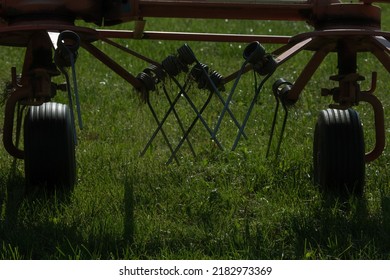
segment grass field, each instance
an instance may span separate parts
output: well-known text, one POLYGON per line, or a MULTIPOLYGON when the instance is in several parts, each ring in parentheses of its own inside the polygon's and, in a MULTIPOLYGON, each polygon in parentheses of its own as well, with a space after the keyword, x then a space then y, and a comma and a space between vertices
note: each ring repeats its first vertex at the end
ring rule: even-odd
MULTIPOLYGON (((81 49, 77 64, 78 76, 85 129, 78 132, 79 144, 77 148, 78 182, 73 192, 67 196, 61 193, 50 195, 37 191, 25 194, 23 161, 14 161, 3 149, 0 154, 0 259, 388 259, 390 255, 390 215, 389 154, 387 149, 381 158, 367 166, 367 179, 364 197, 344 203, 324 199, 312 182, 312 134, 318 112, 332 101, 320 96, 320 88, 335 86, 327 78, 337 73, 336 57, 331 55, 321 67, 305 90, 300 101, 291 109, 285 136, 278 160, 274 157, 275 144, 267 160, 265 156, 275 103, 271 91, 272 83, 281 76, 294 82, 311 53, 302 53, 279 69, 266 85, 249 121, 246 131, 249 139, 240 141, 237 151, 229 151, 237 132, 229 117, 225 117, 219 137, 226 150, 221 152, 215 145, 202 125, 198 123, 190 137, 198 156, 193 157, 185 144, 178 155, 180 164, 164 165, 170 153, 160 134, 143 158, 138 156, 156 126, 151 114, 131 87, 81 49)), ((146 27, 177 30, 291 35, 310 30, 302 23, 285 23, 238 21, 201 21, 173 20, 149 20, 146 27)), ((240 68, 244 44, 191 42, 190 45, 199 59, 223 75, 227 75, 240 68)), ((378 71, 378 94, 386 109, 390 101, 387 95, 389 74, 369 55, 364 54, 359 57, 359 72, 367 77, 361 86, 369 89, 371 72, 378 71)), ((175 52, 184 42, 121 41, 125 45, 160 62, 168 55, 175 52)), ((253 75, 247 74, 240 83, 231 108, 241 121, 253 94, 253 75)), ((22 50, 0 48, 2 62, 0 73, 3 81, 8 80, 10 67, 14 65, 21 69, 22 50)), ((135 74, 143 70, 148 65, 98 42, 98 46, 135 74)), ((372 114, 366 105, 357 107, 364 122, 367 146, 373 146, 372 114)), ((206 121, 213 126, 222 109, 221 103, 215 98, 204 114, 206 121)), ((151 101, 160 117, 168 107, 160 89, 160 94, 151 94, 151 101)), ((180 132, 173 119, 169 119, 165 128, 173 144, 179 141, 180 132)), ((177 110, 187 126, 195 116, 186 103, 181 101, 177 110)), ((205 99, 208 93, 194 89, 189 92, 199 106, 205 99)), ((384 9, 384 30, 390 29, 389 9, 384 9)), ((66 102, 65 96, 58 95, 56 101, 66 102)), ((279 46, 267 45, 267 50, 271 52, 279 46)))

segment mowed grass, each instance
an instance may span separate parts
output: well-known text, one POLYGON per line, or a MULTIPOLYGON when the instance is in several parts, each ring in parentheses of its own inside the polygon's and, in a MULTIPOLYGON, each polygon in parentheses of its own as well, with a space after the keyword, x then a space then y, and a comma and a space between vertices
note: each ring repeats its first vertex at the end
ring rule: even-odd
MULTIPOLYGON (((288 124, 279 157, 275 158, 276 143, 281 122, 281 112, 270 157, 265 157, 275 102, 271 91, 272 83, 281 77, 294 81, 311 55, 304 52, 282 66, 266 84, 252 114, 245 132, 249 138, 241 141, 235 152, 229 151, 238 131, 227 114, 218 137, 226 149, 220 152, 200 122, 189 136, 198 156, 193 158, 186 143, 178 154, 179 164, 165 165, 170 153, 160 133, 143 158, 138 155, 157 126, 148 108, 131 87, 81 49, 77 65, 81 103, 85 128, 78 132, 77 162, 78 180, 73 192, 48 194, 37 189, 26 192, 24 179, 23 162, 12 158, 2 149, 0 157, 0 259, 388 259, 390 255, 390 213, 389 154, 387 149, 381 158, 367 166, 367 179, 364 198, 343 202, 325 199, 312 182, 312 146, 313 130, 319 110, 327 108, 331 100, 320 96, 320 88, 336 86, 327 79, 337 73, 335 56, 331 55, 321 67, 303 93, 299 102, 290 109, 288 124)), ((287 23, 236 21, 159 20, 148 20, 148 29, 200 31, 291 35, 311 30, 302 23, 287 23)), ((239 69, 243 61, 242 54, 246 44, 188 42, 200 60, 225 76, 239 69)), ((371 71, 379 71, 378 94, 386 109, 389 102, 387 91, 389 75, 372 56, 364 54, 359 57, 359 72, 368 78, 362 84, 362 88, 369 88, 371 71)), ((160 62, 185 42, 135 41, 121 41, 121 43, 160 62)), ((253 95, 254 80, 252 74, 247 74, 240 82, 231 107, 241 122, 253 95)), ((137 74, 149 65, 98 42, 98 47, 104 50, 133 73, 137 74)), ((16 65, 20 71, 23 50, 0 48, 3 59, 0 72, 3 81, 7 81, 10 67, 16 65)), ((362 105, 357 108, 363 120, 368 148, 373 146, 373 119, 368 106, 362 105)), ((203 116, 213 128, 222 109, 222 103, 215 97, 203 116)), ((151 93, 151 102, 161 119, 168 105, 160 87, 157 93, 151 93)), ((175 120, 170 117, 164 127, 172 143, 176 144, 180 140, 181 132, 175 120)), ((190 124, 195 115, 183 98, 176 107, 186 127, 190 124)), ((206 99, 209 92, 197 90, 194 85, 189 93, 199 107, 206 99)), ((390 26, 386 8, 384 18, 384 29, 390 26)), ((174 97, 178 89, 168 83, 167 87, 174 97)), ((59 93, 57 101, 66 102, 65 94, 59 93)), ((267 45, 267 49, 270 53, 279 46, 267 45)), ((224 93, 225 98, 233 84, 228 84, 224 93)), ((132 28, 130 23, 122 28, 132 28)))

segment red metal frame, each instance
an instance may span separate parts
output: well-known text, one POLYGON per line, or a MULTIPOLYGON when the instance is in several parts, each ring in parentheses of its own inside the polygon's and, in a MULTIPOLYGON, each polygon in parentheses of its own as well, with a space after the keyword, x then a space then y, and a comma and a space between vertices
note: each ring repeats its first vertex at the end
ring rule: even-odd
MULTIPOLYGON (((346 108, 356 105, 360 102, 367 102, 372 105, 375 114, 376 136, 376 144, 373 150, 366 155, 366 162, 374 160, 381 154, 385 146, 384 115, 381 103, 373 94, 375 87, 368 91, 361 91, 358 83, 362 77, 357 74, 356 59, 359 52, 372 52, 390 73, 390 45, 389 41, 390 33, 381 31, 381 9, 372 3, 377 2, 389 3, 389 0, 376 1, 366 0, 353 4, 348 4, 335 0, 284 1, 274 4, 278 1, 235 1, 222 2, 217 0, 130 0, 126 1, 60 0, 43 0, 38 2, 31 0, 20 0, 10 1, 0 0, 0 16, 3 20, 0 24, 0 45, 27 47, 21 82, 16 80, 16 75, 12 74, 14 89, 6 105, 4 131, 4 146, 11 155, 23 159, 23 151, 17 148, 13 141, 13 128, 15 108, 18 103, 37 104, 48 101, 51 97, 50 89, 52 76, 56 75, 49 63, 36 64, 37 49, 43 61, 52 61, 52 43, 47 35, 48 31, 60 32, 68 29, 75 32, 81 37, 81 46, 136 88, 142 88, 142 83, 132 74, 92 44, 95 40, 102 40, 152 64, 157 63, 117 44, 109 39, 115 38, 193 41, 242 42, 258 41, 262 43, 274 43, 283 45, 273 53, 279 65, 285 62, 303 50, 314 51, 313 56, 297 79, 286 97, 291 103, 295 102, 315 71, 330 52, 338 53, 339 60, 339 73, 332 78, 338 83, 338 87, 322 92, 332 95, 337 108, 346 108), (149 17, 199 18, 305 21, 314 27, 314 31, 292 37, 282 36, 201 33, 167 32, 144 31, 145 20, 149 17), (134 30, 110 30, 79 27, 73 23, 79 18, 99 24, 103 23, 110 25, 133 20, 136 24, 134 30)), ((235 78, 236 72, 223 79, 226 84, 235 78)))

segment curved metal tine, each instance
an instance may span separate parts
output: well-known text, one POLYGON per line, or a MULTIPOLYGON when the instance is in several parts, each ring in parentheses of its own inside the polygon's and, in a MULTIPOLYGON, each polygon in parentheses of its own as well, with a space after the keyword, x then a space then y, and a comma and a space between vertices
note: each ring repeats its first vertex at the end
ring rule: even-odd
POLYGON ((141 150, 140 156, 143 156, 146 152, 147 150, 150 146, 154 139, 157 135, 160 130, 161 130, 163 125, 172 111, 173 111, 174 107, 179 100, 182 94, 186 89, 189 85, 188 81, 184 84, 185 85, 180 87, 180 90, 176 97, 172 102, 172 104, 165 114, 158 126, 153 133, 151 137, 147 143, 142 151, 141 150))
POLYGON ((277 117, 280 103, 279 99, 275 94, 276 105, 275 107, 273 120, 271 128, 270 135, 267 147, 266 158, 268 158, 270 150, 273 137, 277 120, 277 117))
MULTIPOLYGON (((223 150, 223 147, 219 141, 216 137, 213 137, 213 132, 211 128, 208 125, 195 105, 184 89, 181 89, 181 91, 183 95, 186 99, 196 114, 198 119, 201 121, 204 126, 208 131, 210 135, 220 149, 223 150)), ((173 76, 172 79, 176 85, 180 88, 182 88, 182 87, 178 81, 173 76)))
MULTIPOLYGON (((83 125, 79 95, 77 79, 76 73, 75 60, 76 59, 75 50, 72 51, 71 49, 63 44, 64 48, 67 52, 69 56, 70 60, 70 65, 72 74, 73 88, 74 95, 75 97, 76 107, 78 119, 79 128, 82 130, 83 129, 83 125)), ((51 38, 57 38, 57 40, 59 40, 59 36, 64 33, 62 33, 57 35, 56 33, 51 33, 55 35, 51 38)), ((78 41, 77 44, 77 50, 79 47, 80 39, 78 35, 74 33, 78 41)), ((69 89, 70 87, 69 76, 68 78, 67 76, 67 85, 69 89)), ((64 74, 65 69, 60 69, 64 74)), ((63 75, 67 75, 69 74, 65 74, 63 75)))
POLYGON ((279 139, 275 157, 277 158, 279 157, 280 149, 283 140, 284 132, 285 130, 288 117, 288 108, 282 101, 282 105, 284 112, 285 110, 285 115, 284 117, 282 126, 279 139))
MULTIPOLYGON (((176 110, 176 109, 173 108, 173 113, 183 134, 184 136, 186 132, 184 126, 176 110)), ((191 143, 190 139, 186 138, 186 140, 190 149, 190 150, 194 157, 196 157, 196 154, 194 149, 191 143)), ((172 103, 172 101, 165 87, 163 87, 163 90, 166 97, 170 106, 174 106, 172 103)))
POLYGON ((79 127, 82 131, 83 127, 83 122, 82 118, 80 101, 79 96, 78 85, 76 76, 76 72, 74 56, 73 54, 70 54, 70 56, 72 67, 71 65, 72 73, 73 83, 76 106, 76 107, 78 118, 79 127))
MULTIPOLYGON (((234 93, 243 73, 245 68, 247 64, 245 61, 238 73, 232 88, 231 89, 226 101, 223 98, 216 87, 214 90, 221 101, 224 105, 224 106, 218 119, 215 127, 213 133, 213 138, 215 137, 218 132, 220 126, 224 117, 225 113, 228 112, 236 126, 240 129, 241 126, 234 116, 229 107, 229 105, 232 99, 234 93)), ((247 137, 245 133, 243 135, 247 140, 247 137)))
POLYGON ((18 147, 20 143, 22 126, 23 121, 23 117, 24 111, 25 110, 27 106, 26 105, 22 105, 19 103, 18 102, 17 109, 17 117, 16 126, 15 139, 15 143, 16 147, 18 147))
POLYGON ((75 145, 78 145, 77 134, 75 121, 74 110, 72 94, 71 88, 69 75, 65 68, 60 67, 59 69, 63 74, 65 78, 67 87, 68 100, 70 109, 70 114, 72 123, 75 145))
MULTIPOLYGON (((227 111, 234 123, 238 128, 241 126, 230 109, 229 104, 232 98, 232 96, 235 90, 231 90, 230 96, 230 100, 229 101, 225 101, 218 89, 213 82, 210 77, 206 70, 202 67, 200 62, 195 55, 191 48, 188 45, 188 49, 192 54, 196 64, 202 69, 203 73, 207 78, 214 92, 220 100, 224 106, 223 110, 218 120, 217 126, 214 129, 211 135, 212 139, 216 141, 217 141, 216 135, 218 131, 220 125, 222 121, 223 116, 227 111)), ((244 71, 246 65, 247 64, 243 65, 236 79, 235 85, 234 89, 236 87, 244 71)), ((244 133, 244 136, 247 140, 247 137, 244 133)))
MULTIPOLYGON (((156 113, 152 106, 152 105, 149 98, 147 98, 147 104, 154 118, 158 125, 160 124, 160 122, 156 113)), ((172 153, 173 153, 173 149, 171 143, 170 143, 168 138, 163 128, 161 128, 161 132, 163 137, 171 152, 172 153)), ((178 165, 179 163, 177 157, 174 157, 175 160, 178 165)))
MULTIPOLYGON (((183 144, 186 139, 188 138, 189 134, 192 130, 199 119, 198 115, 193 121, 184 134, 182 138, 176 147, 174 151, 171 156, 166 163, 167 165, 171 163, 173 158, 176 154, 180 148, 183 144)), ((213 94, 211 91, 208 97, 208 98, 200 110, 199 113, 202 114, 204 110, 205 110, 212 98, 213 94)))
POLYGON ((270 73, 264 78, 260 84, 256 89, 254 97, 250 105, 246 114, 243 122, 239 130, 238 134, 232 147, 232 151, 234 151, 236 148, 240 139, 244 132, 244 130, 249 119, 251 113, 257 100, 262 88, 267 80, 270 78, 273 73, 270 73))

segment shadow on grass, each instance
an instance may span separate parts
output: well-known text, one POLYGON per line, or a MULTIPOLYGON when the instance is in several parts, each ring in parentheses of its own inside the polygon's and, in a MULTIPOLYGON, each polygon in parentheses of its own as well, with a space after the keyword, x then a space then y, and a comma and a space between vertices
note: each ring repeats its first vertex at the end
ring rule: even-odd
POLYGON ((123 237, 126 243, 129 245, 133 244, 134 240, 135 225, 134 222, 134 186, 130 179, 125 179, 124 190, 124 204, 125 208, 124 223, 124 235, 123 237))
MULTIPOLYGON (((390 197, 381 193, 381 215, 371 215, 367 209, 367 202, 363 199, 341 203, 336 200, 324 199, 321 205, 317 205, 304 213, 291 213, 269 225, 254 221, 252 217, 246 216, 223 228, 215 229, 206 222, 203 227, 194 220, 194 229, 199 230, 197 235, 188 231, 171 232, 167 237, 164 232, 146 233, 149 237, 142 242, 135 240, 134 187, 137 183, 137 178, 125 178, 122 183, 124 188, 123 207, 123 231, 121 237, 109 231, 80 230, 77 216, 61 220, 61 212, 72 202, 72 193, 62 193, 50 194, 39 192, 26 195, 23 175, 13 166, 8 175, 1 183, 4 187, 0 188, 0 205, 2 206, 0 220, 0 259, 129 259, 133 258, 152 259, 161 258, 165 250, 165 258, 260 259, 388 259, 390 255, 390 197)), ((202 212, 209 218, 221 219, 220 209, 228 211, 229 207, 212 196, 197 215, 202 218, 202 212)))
POLYGON ((24 176, 17 170, 17 161, 14 160, 2 184, 0 196, 0 204, 2 207, 0 223, 0 244, 2 251, 0 255, 0 259, 34 259, 47 258, 47 252, 56 248, 55 239, 61 234, 72 233, 71 229, 58 228, 54 223, 49 223, 43 219, 37 218, 37 213, 30 213, 27 205, 41 205, 41 208, 46 207, 49 209, 68 202, 70 193, 64 192, 55 192, 26 189, 24 176))
POLYGON ((126 214, 125 218, 123 239, 118 240, 109 233, 97 231, 90 235, 80 230, 80 225, 77 221, 77 217, 66 216, 63 212, 72 202, 72 192, 62 190, 50 191, 45 191, 45 188, 41 188, 26 190, 24 176, 16 169, 16 162, 13 163, 8 174, 4 174, 0 194, 0 259, 105 259, 118 258, 127 253, 119 252, 118 248, 124 248, 133 241, 133 225, 132 186, 125 183, 125 207, 126 214))
POLYGON ((367 201, 364 199, 358 199, 340 204, 338 200, 327 199, 323 201, 322 207, 307 217, 294 217, 291 224, 295 235, 296 241, 295 254, 298 259, 388 259, 390 255, 390 237, 389 233, 390 225, 390 197, 382 197, 382 216, 371 216, 367 208, 367 201))

